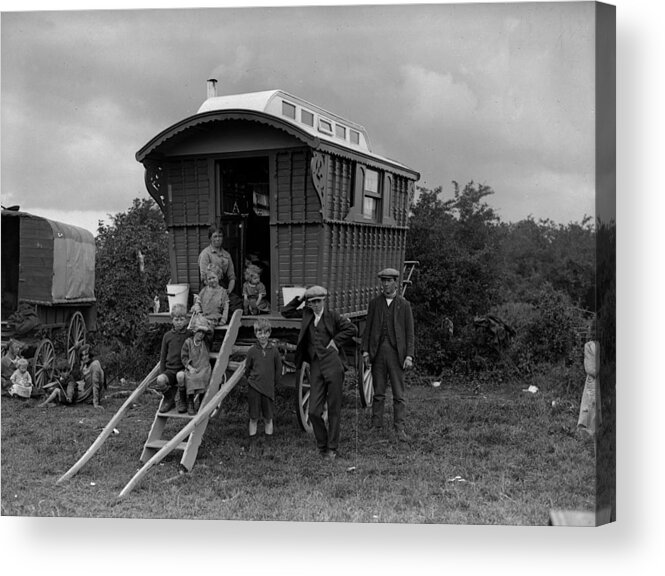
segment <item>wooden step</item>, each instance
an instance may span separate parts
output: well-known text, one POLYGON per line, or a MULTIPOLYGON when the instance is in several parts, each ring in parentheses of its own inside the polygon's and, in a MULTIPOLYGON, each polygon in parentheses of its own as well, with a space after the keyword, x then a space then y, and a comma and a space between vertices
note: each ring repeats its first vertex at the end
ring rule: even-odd
MULTIPOLYGON (((146 443, 145 446, 147 448, 154 449, 158 450, 164 447, 168 442, 168 440, 159 439, 161 440, 153 440, 146 443)), ((173 448, 173 449, 184 451, 187 446, 187 442, 181 442, 173 448)))
MULTIPOLYGON (((252 346, 234 346, 233 345, 232 354, 246 354, 252 346)), ((218 351, 216 352, 211 352, 209 353, 209 357, 216 360, 219 356, 219 352, 218 351)))
POLYGON ((179 413, 175 408, 165 413, 158 412, 156 415, 157 417, 166 418, 173 418, 184 419, 189 420, 193 418, 194 416, 187 413, 179 413))

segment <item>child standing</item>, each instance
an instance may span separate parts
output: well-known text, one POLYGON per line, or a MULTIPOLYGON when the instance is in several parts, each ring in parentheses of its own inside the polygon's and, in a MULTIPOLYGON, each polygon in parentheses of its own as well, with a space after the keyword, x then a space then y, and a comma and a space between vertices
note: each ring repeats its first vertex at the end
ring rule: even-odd
POLYGON ((17 361, 21 358, 20 353, 23 345, 18 341, 12 338, 9 343, 6 350, 1 359, 1 370, 2 392, 3 394, 8 393, 12 385, 11 377, 17 367, 17 361))
POLYGON ((181 353, 184 342, 190 334, 187 329, 186 307, 182 304, 176 304, 172 307, 171 314, 173 328, 165 334, 162 341, 160 357, 160 373, 157 378, 157 389, 163 393, 163 397, 159 411, 163 413, 170 411, 175 404, 184 406, 185 400, 176 394, 178 390, 178 373, 184 370, 181 353))
POLYGON ((10 378, 12 385, 8 392, 10 396, 18 396, 24 398, 30 398, 32 391, 32 382, 30 374, 27 370, 28 366, 28 361, 23 358, 19 358, 16 362, 17 368, 13 373, 10 378))
POLYGON ((254 315, 269 312, 270 308, 269 302, 266 298, 267 292, 265 286, 260 280, 261 269, 257 265, 251 264, 245 269, 245 281, 243 285, 243 301, 244 313, 254 315))
MULTIPOLYGON (((219 283, 219 278, 221 274, 221 270, 215 263, 207 266, 206 275, 206 285, 195 298, 195 302, 191 310, 194 315, 201 315, 208 320, 211 328, 217 325, 224 325, 227 321, 229 310, 229 298, 227 292, 219 283)), ((194 316, 190 323, 190 327, 194 326, 195 318, 194 316)))
POLYGON ((271 332, 271 326, 268 320, 260 317, 253 325, 257 341, 249 350, 246 359, 245 375, 248 381, 249 429, 250 450, 252 450, 255 443, 259 417, 263 416, 266 439, 271 438, 273 433, 273 407, 275 388, 279 381, 282 369, 281 357, 278 349, 269 339, 271 332))
MULTIPOLYGON (((195 415, 197 410, 194 402, 197 395, 206 392, 211 376, 211 368, 208 348, 204 338, 212 333, 212 329, 204 318, 198 317, 195 322, 193 329, 194 334, 185 341, 182 347, 181 356, 182 363, 185 367, 184 378, 178 380, 179 389, 181 394, 186 394, 186 410, 189 415, 195 415)), ((180 407, 178 412, 184 412, 180 407)))

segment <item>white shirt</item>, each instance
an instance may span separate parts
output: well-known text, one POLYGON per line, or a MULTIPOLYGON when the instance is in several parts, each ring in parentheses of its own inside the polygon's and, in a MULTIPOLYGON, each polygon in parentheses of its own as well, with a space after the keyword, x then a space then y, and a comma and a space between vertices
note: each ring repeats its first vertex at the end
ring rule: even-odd
POLYGON ((316 328, 317 327, 319 322, 320 321, 323 314, 323 311, 318 315, 315 314, 314 324, 316 328))

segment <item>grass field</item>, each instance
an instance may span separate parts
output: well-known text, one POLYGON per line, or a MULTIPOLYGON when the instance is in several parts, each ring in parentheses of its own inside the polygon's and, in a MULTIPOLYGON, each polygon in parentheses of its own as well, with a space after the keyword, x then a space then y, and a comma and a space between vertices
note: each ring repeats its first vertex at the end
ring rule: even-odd
POLYGON ((239 385, 225 401, 220 416, 212 420, 204 437, 196 465, 190 473, 179 474, 180 453, 174 452, 151 471, 122 502, 115 498, 139 467, 139 456, 160 398, 148 391, 136 402, 98 453, 75 477, 60 486, 55 481, 78 460, 124 401, 127 390, 111 388, 103 412, 90 406, 37 408, 38 401, 2 398, 2 516, 163 518, 469 524, 546 525, 552 508, 593 510, 596 487, 593 443, 587 435, 576 431, 577 405, 541 392, 531 394, 523 391, 524 383, 502 384, 484 392, 452 379, 438 388, 412 384, 408 390, 408 429, 414 440, 408 444, 395 442, 387 419, 384 435, 373 436, 368 429, 368 412, 361 408, 352 385, 346 390, 342 421, 341 457, 332 463, 318 458, 313 437, 301 432, 296 421, 292 388, 279 389, 276 401, 275 437, 253 455, 245 451, 247 419, 243 385, 239 385))

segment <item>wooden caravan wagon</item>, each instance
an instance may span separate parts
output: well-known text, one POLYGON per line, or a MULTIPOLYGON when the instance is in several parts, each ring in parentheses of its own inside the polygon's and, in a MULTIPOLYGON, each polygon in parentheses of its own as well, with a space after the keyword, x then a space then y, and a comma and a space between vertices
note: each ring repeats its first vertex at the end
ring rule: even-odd
POLYGON ((225 232, 224 248, 230 252, 236 268, 236 291, 241 288, 245 255, 253 253, 269 263, 269 274, 261 278, 268 290, 273 313, 278 314, 284 303, 282 287, 321 284, 329 290, 329 306, 352 317, 362 315, 377 286, 376 271, 387 265, 400 266, 404 260, 409 203, 419 174, 406 166, 372 153, 365 128, 280 90, 216 97, 212 91, 197 113, 171 126, 149 141, 135 156, 144 164, 147 190, 163 210, 169 232, 172 282, 190 284, 190 296, 200 288, 197 260, 200 251, 209 244, 207 233, 209 224, 221 224, 225 232))
MULTIPOLYGON (((319 284, 329 289, 328 306, 361 323, 370 299, 378 293, 377 271, 387 266, 403 268, 409 206, 419 174, 405 165, 372 152, 368 134, 362 126, 280 90, 217 97, 214 80, 208 80, 208 96, 196 114, 173 125, 150 140, 135 156, 144 165, 147 190, 163 210, 169 234, 172 283, 189 284, 190 299, 201 287, 197 255, 210 243, 207 234, 210 223, 224 228, 224 248, 230 252, 236 271, 235 291, 240 295, 246 255, 253 254, 268 265, 262 279, 270 296, 272 332, 295 342, 299 321, 288 321, 279 314, 290 288, 319 284)), ((306 374, 299 375, 299 422, 308 430, 306 374)), ((245 317, 242 322, 245 327, 251 326, 254 319, 245 317)))
MULTIPOLYGON (((247 255, 263 263, 264 273, 261 278, 267 289, 272 336, 286 355, 284 364, 295 373, 292 357, 301 321, 279 314, 293 292, 317 283, 328 288, 328 305, 362 326, 370 298, 378 294, 377 271, 388 266, 403 269, 409 206, 419 174, 406 166, 372 152, 365 128, 282 90, 223 96, 216 96, 215 80, 208 80, 208 97, 196 113, 163 130, 138 151, 135 158, 144 165, 146 189, 163 211, 169 235, 171 284, 189 285, 189 307, 195 294, 202 288, 198 263, 199 253, 209 244, 208 231, 210 224, 224 229, 224 248, 230 253, 235 269, 235 290, 240 296, 247 255)), ((216 330, 225 335, 219 352, 215 352, 212 376, 197 416, 157 411, 140 459, 145 464, 119 495, 124 497, 147 471, 174 449, 182 449, 181 466, 191 470, 208 420, 217 413, 220 402, 243 376, 244 360, 240 360, 254 338, 252 328, 255 318, 236 310, 227 326, 216 330), (179 418, 187 424, 171 439, 163 438, 166 421, 179 418)), ((157 365, 113 418, 91 448, 59 481, 70 478, 100 447, 131 403, 157 375, 157 365)), ((307 367, 295 376, 298 420, 304 430, 311 430, 308 414, 309 390, 307 367)), ((151 322, 170 322, 169 313, 150 314, 151 322)), ((359 352, 348 350, 357 367, 363 366, 359 352)), ((361 400, 367 405, 372 392, 361 387, 361 400)))
POLYGON ((85 343, 87 331, 96 329, 96 311, 94 290, 95 274, 95 245, 92 233, 82 228, 58 222, 16 210, 2 209, 2 344, 3 350, 11 338, 18 338, 25 346, 21 355, 32 359, 30 364, 33 380, 33 393, 39 394, 42 388, 53 376, 56 354, 54 340, 63 330, 68 363, 73 366, 77 347, 85 343))

